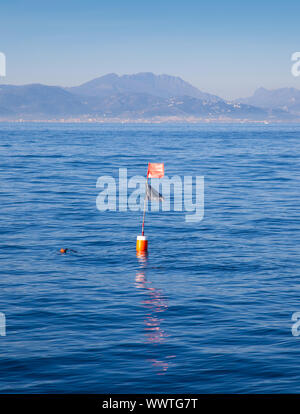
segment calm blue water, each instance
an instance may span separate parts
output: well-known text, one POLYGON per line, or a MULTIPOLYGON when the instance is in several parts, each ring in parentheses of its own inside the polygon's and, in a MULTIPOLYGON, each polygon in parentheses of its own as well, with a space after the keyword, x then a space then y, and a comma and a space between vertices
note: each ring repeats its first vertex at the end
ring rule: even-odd
POLYGON ((292 313, 300 310, 299 259, 299 190, 300 126, 170 125, 110 125, 0 124, 1 246, 0 311, 6 314, 7 335, 0 337, 0 393, 62 393, 71 392, 110 393, 172 392, 211 393, 300 392, 300 338, 291 335, 292 313), (118 167, 128 167, 128 176, 145 175, 148 160, 164 161, 167 175, 205 175, 205 218, 195 225, 185 223, 184 212, 150 212, 145 223, 150 245, 148 258, 137 258, 135 250, 136 235, 140 232, 141 216, 139 212, 98 212, 95 201, 99 191, 96 187, 97 178, 102 175, 118 176, 118 167), (78 251, 65 255, 59 254, 61 246, 78 251))

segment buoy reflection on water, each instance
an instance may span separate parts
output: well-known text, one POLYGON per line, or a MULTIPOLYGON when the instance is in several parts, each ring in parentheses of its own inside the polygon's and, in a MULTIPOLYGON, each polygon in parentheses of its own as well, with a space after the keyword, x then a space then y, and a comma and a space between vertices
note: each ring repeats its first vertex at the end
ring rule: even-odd
MULTIPOLYGON (((145 318, 145 334, 147 342, 154 345, 158 345, 164 343, 167 339, 168 335, 162 327, 161 325, 164 319, 163 319, 161 314, 168 309, 168 302, 166 297, 161 290, 152 286, 152 282, 146 279, 146 273, 148 258, 147 252, 137 252, 137 256, 140 267, 136 274, 135 283, 136 288, 141 290, 144 295, 146 295, 146 299, 141 301, 142 306, 146 309, 145 318)), ((168 370, 170 357, 174 359, 175 355, 168 355, 165 361, 161 360, 161 355, 160 360, 156 359, 149 359, 149 360, 155 368, 159 370, 158 374, 163 374, 168 370)))

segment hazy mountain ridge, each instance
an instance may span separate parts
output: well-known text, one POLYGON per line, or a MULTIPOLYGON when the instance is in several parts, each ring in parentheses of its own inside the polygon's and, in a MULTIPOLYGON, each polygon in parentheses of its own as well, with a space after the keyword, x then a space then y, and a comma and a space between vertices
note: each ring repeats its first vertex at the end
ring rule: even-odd
POLYGON ((165 98, 169 98, 173 96, 183 96, 185 95, 214 102, 217 102, 223 100, 217 96, 207 93, 201 91, 179 77, 167 75, 156 75, 147 72, 130 75, 119 76, 113 73, 97 78, 76 87, 66 88, 65 89, 75 94, 83 96, 94 96, 101 97, 123 93, 143 93, 165 98))
POLYGON ((37 84, 31 84, 22 86, 0 85, 0 117, 2 114, 2 108, 14 115, 30 116, 45 115, 53 116, 72 115, 78 115, 86 111, 86 105, 77 97, 60 87, 37 84))
POLYGON ((9 85, 0 85, 0 120, 30 119, 53 119, 74 117, 80 119, 94 118, 147 119, 158 117, 176 117, 181 120, 190 117, 202 119, 290 120, 297 120, 300 113, 297 108, 300 107, 300 91, 294 90, 288 93, 269 91, 262 88, 251 97, 231 102, 226 101, 219 97, 201 91, 178 77, 166 75, 155 75, 151 73, 138 73, 140 74, 119 76, 115 74, 109 74, 75 87, 67 88, 37 84, 17 86, 9 85))
POLYGON ((257 89, 252 96, 235 100, 235 102, 238 102, 255 106, 263 108, 278 109, 290 112, 290 113, 300 115, 300 90, 293 88, 282 88, 271 90, 266 89, 261 87, 262 88, 257 89))

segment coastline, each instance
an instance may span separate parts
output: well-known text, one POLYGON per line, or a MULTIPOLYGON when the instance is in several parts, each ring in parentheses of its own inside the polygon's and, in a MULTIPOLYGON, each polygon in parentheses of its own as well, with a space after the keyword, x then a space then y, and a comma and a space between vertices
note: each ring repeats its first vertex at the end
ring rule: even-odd
POLYGON ((218 118, 197 118, 191 117, 187 118, 169 117, 156 117, 151 119, 141 118, 90 118, 85 119, 83 118, 74 118, 40 119, 0 119, 0 123, 73 123, 84 124, 88 123, 93 124, 168 124, 242 124, 260 124, 264 125, 273 124, 295 124, 300 123, 300 118, 291 120, 265 119, 261 120, 249 119, 218 118))

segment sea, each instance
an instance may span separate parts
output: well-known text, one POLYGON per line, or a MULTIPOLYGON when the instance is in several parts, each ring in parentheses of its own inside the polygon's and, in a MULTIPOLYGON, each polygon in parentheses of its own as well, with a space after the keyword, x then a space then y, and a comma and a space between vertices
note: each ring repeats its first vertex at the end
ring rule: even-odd
POLYGON ((142 124, 0 123, 0 192, 1 196, 0 261, 0 393, 300 393, 300 326, 298 332, 300 313, 300 223, 299 219, 300 165, 300 124, 142 124), (164 162, 166 177, 204 177, 203 218, 197 222, 187 222, 185 210, 151 211, 146 212, 145 232, 149 242, 148 254, 136 254, 136 237, 141 233, 142 211, 98 210, 96 200, 102 190, 96 185, 99 177, 108 176, 117 180, 120 168, 127 169, 128 177, 146 176, 148 162, 164 162), (60 253, 61 248, 68 248, 65 254, 60 253))

